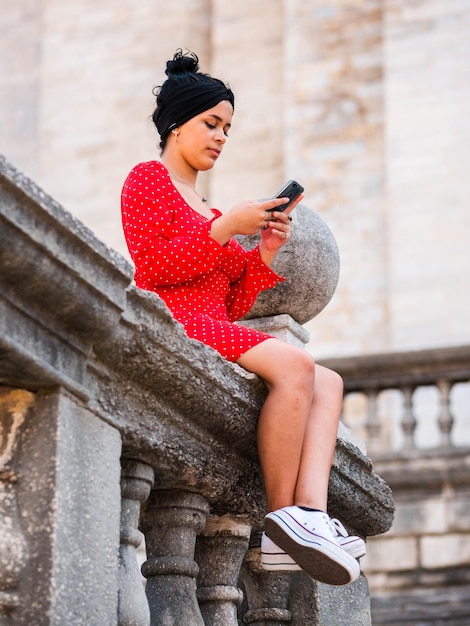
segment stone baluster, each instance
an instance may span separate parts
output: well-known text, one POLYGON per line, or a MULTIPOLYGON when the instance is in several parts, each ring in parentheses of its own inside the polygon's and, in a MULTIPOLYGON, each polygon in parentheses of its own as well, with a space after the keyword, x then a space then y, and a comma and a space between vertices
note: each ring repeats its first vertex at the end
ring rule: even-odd
POLYGON ((292 573, 287 572, 269 572, 262 569, 260 557, 260 534, 255 534, 251 542, 251 546, 246 555, 241 572, 241 576, 246 594, 245 611, 243 618, 245 623, 257 626, 284 626, 292 623, 292 614, 288 607, 291 590, 292 573))
POLYGON ((237 613, 237 607, 241 602, 243 595, 237 586, 241 566, 247 550, 250 536, 251 525, 245 521, 241 521, 228 517, 218 518, 212 515, 208 520, 204 530, 197 540, 196 545, 196 558, 199 568, 197 596, 205 626, 237 626, 238 622, 237 613))
POLYGON ((21 526, 16 496, 14 476, 5 476, 0 473, 0 624, 5 624, 1 619, 2 615, 11 613, 18 605, 19 600, 17 589, 21 580, 21 575, 27 563, 28 557, 28 547, 21 526))
POLYGON ((142 516, 142 527, 145 535, 148 560, 142 565, 142 573, 147 579, 146 591, 150 609, 152 626, 166 626, 170 624, 181 626, 204 626, 196 595, 196 577, 199 569, 194 559, 196 537, 204 528, 209 510, 209 505, 205 498, 193 492, 156 490, 152 492, 142 516))
POLYGON ((153 483, 153 468, 146 464, 129 459, 123 459, 121 465, 121 542, 119 554, 120 574, 118 612, 118 626, 150 626, 150 612, 137 560, 136 550, 142 541, 142 535, 138 528, 141 504, 147 500, 153 483))
POLYGON ((366 393, 367 395, 367 413, 365 427, 367 434, 367 445, 371 452, 376 452, 380 449, 382 426, 378 413, 378 391, 375 389, 368 389, 366 393))
POLYGON ((451 433, 454 423, 454 419, 450 409, 450 394, 452 387, 451 383, 445 379, 441 379, 436 382, 440 395, 440 413, 438 419, 438 424, 441 435, 441 440, 440 445, 443 447, 450 447, 453 445, 451 439, 451 433))
POLYGON ((405 386, 401 389, 403 396, 403 406, 404 404, 403 412, 400 424, 404 435, 404 441, 403 448, 408 451, 415 448, 414 433, 416 429, 417 423, 413 410, 413 399, 414 387, 409 386, 405 386))
POLYGON ((34 401, 34 394, 23 390, 4 388, 0 392, 0 618, 1 624, 11 623, 8 620, 18 605, 19 600, 17 589, 21 581, 21 576, 27 564, 29 553, 26 537, 23 532, 19 513, 15 483, 19 480, 14 468, 14 459, 20 436, 20 431, 27 414, 34 401))

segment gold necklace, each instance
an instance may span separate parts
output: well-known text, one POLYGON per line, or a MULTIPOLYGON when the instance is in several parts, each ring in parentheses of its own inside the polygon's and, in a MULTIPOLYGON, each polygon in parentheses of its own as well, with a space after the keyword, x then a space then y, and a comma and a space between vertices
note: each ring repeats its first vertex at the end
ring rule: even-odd
POLYGON ((206 203, 208 199, 208 198, 199 194, 195 188, 185 181, 182 180, 177 176, 168 168, 167 168, 169 172, 171 177, 192 190, 195 194, 199 196, 200 200, 204 203, 206 203))

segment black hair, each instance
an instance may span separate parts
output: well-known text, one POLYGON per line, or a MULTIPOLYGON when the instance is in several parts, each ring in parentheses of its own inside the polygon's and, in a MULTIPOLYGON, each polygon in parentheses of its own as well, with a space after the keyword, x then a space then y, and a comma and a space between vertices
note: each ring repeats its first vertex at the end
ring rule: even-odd
POLYGON ((234 107, 234 94, 222 81, 207 74, 199 71, 199 58, 194 52, 178 49, 171 60, 167 61, 165 71, 167 78, 161 86, 154 87, 152 92, 156 98, 156 106, 152 115, 152 119, 161 137, 160 148, 164 149, 170 131, 193 117, 223 100, 228 100, 234 107))

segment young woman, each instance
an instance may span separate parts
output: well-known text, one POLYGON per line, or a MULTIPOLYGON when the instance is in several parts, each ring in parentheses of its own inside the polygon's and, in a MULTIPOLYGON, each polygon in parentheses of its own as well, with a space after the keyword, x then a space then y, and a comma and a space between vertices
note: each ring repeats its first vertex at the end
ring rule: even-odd
POLYGON ((163 299, 188 335, 214 348, 225 358, 260 376, 269 391, 259 418, 257 443, 269 511, 262 540, 262 561, 267 570, 303 569, 315 579, 330 584, 343 585, 355 580, 361 573, 356 558, 364 553, 364 542, 358 537, 349 537, 340 523, 330 519, 326 512, 329 475, 334 452, 342 400, 342 381, 336 373, 316 364, 307 352, 264 333, 235 323, 251 308, 258 293, 284 280, 269 268, 278 251, 290 238, 290 214, 296 203, 284 212, 276 211, 287 199, 274 199, 265 201, 243 200, 224 213, 210 207, 197 190, 197 174, 212 168, 222 153, 231 126, 234 109, 234 94, 223 82, 199 71, 197 55, 178 52, 167 64, 167 79, 156 92, 156 108, 152 117, 161 138, 161 160, 139 163, 128 175, 122 191, 122 213, 124 233, 135 268, 135 280, 138 287, 156 292, 163 299), (237 234, 251 235, 260 231, 262 237, 256 249, 246 252, 232 237, 237 234))

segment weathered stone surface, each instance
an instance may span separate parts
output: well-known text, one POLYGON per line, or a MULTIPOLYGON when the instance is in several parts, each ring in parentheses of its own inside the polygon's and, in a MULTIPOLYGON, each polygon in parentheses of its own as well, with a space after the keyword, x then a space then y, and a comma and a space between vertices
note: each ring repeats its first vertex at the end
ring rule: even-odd
POLYGON ((319 613, 318 620, 318 625, 345 626, 371 626, 370 603, 366 600, 369 596, 369 589, 367 581, 362 574, 359 579, 345 588, 339 588, 318 583, 318 609, 319 613))
MULTIPOLYGON (((50 198, 8 164, 0 160, 0 355, 0 384, 24 387, 37 394, 34 413, 28 424, 21 452, 22 481, 18 494, 18 506, 26 521, 24 530, 30 553, 30 565, 18 591, 29 601, 21 604, 18 624, 31 623, 34 613, 44 615, 52 605, 55 623, 79 624, 84 615, 86 624, 101 626, 104 615, 117 615, 120 502, 119 494, 120 456, 150 465, 156 474, 150 509, 159 517, 158 494, 184 494, 203 503, 203 515, 232 516, 259 529, 265 512, 263 485, 256 449, 256 423, 267 390, 257 377, 222 359, 216 351, 187 337, 158 296, 133 287, 131 266, 102 244, 50 198), (29 602, 32 577, 41 563, 45 568, 44 585, 53 580, 52 589, 46 588, 29 602), (48 504, 53 496, 57 499, 54 509, 48 504), (46 497, 32 497, 37 490, 46 497)), ((367 537, 382 532, 392 524, 393 502, 389 488, 376 474, 369 459, 346 438, 339 438, 330 483, 330 512, 347 521, 350 529, 367 537)), ((150 534, 150 563, 146 567, 153 580, 150 607, 153 614, 163 615, 158 595, 159 539, 150 534)), ((197 522, 182 556, 192 564, 175 590, 183 599, 194 582, 197 571, 188 547, 204 524, 197 522)), ((165 536, 170 558, 179 540, 177 534, 165 536)), ((189 613, 199 619, 194 593, 189 613)), ((170 613, 172 595, 163 584, 170 613)))
POLYGON ((469 562, 470 528, 468 510, 470 451, 467 447, 450 449, 418 450, 394 458, 387 455, 375 461, 376 468, 387 480, 392 487, 397 508, 395 521, 388 534, 368 540, 368 553, 361 561, 373 593, 372 612, 375 624, 395 624, 393 617, 398 606, 403 614, 403 623, 410 626, 418 623, 437 624, 443 619, 451 626, 460 626, 467 623, 469 612, 468 602, 470 585, 469 562))
POLYGON ((194 560, 196 537, 204 528, 209 510, 208 500, 198 494, 187 491, 161 491, 155 490, 151 495, 143 511, 142 524, 147 540, 147 560, 142 567, 142 572, 147 579, 146 591, 152 616, 152 626, 163 626, 170 624, 181 624, 181 626, 205 626, 196 597, 196 578, 199 568, 194 560))
MULTIPOLYGON (((31 174, 114 247, 126 252, 119 221, 119 190, 125 174, 136 161, 158 156, 156 133, 147 121, 152 104, 150 87, 163 79, 163 62, 179 44, 198 51, 204 68, 231 81, 238 97, 234 127, 224 155, 203 191, 222 211, 238 199, 276 190, 287 176, 298 176, 310 192, 306 202, 328 221, 340 246, 342 262, 341 280, 326 315, 317 316, 310 328, 315 354, 340 355, 468 341, 469 308, 468 267, 469 125, 465 123, 469 96, 468 3, 464 1, 416 0, 325 2, 302 0, 292 3, 262 1, 255 12, 250 4, 183 0, 172 6, 134 1, 120 6, 110 0, 73 2, 19 0, 2 6, 0 130, 2 148, 17 165, 31 174), (452 324, 449 320, 449 301, 452 305, 452 324)), ((66 352, 51 332, 49 343, 58 363, 81 364, 74 349, 66 352)), ((38 358, 34 375, 27 371, 32 386, 46 375, 38 358)), ((36 329, 25 316, 17 319, 32 336, 36 329)), ((17 377, 27 378, 23 361, 17 367, 17 377)), ((460 406, 466 416, 467 395, 460 406)), ((75 376, 67 376, 67 385, 74 384, 75 376)))
MULTIPOLYGON (((280 283, 268 291, 260 293, 253 307, 245 319, 273 316, 279 314, 288 314, 300 324, 304 324, 318 314, 329 302, 335 290, 339 274, 339 252, 333 235, 323 220, 305 205, 299 203, 292 213, 292 238, 280 251, 273 262, 272 269, 285 278, 285 282, 280 283)), ((253 247, 260 241, 260 235, 236 237, 247 250, 253 247)))
POLYGON ((22 575, 28 566, 29 556, 29 547, 23 528, 18 500, 18 471, 16 453, 21 443, 21 429, 34 402, 35 398, 34 394, 24 390, 5 388, 0 388, 0 546, 0 616, 4 614, 17 609, 19 605, 19 596, 18 589, 22 579, 22 575))
POLYGON ((304 327, 297 322, 288 314, 281 314, 268 317, 263 317, 247 319, 239 321, 239 324, 260 330, 267 333, 271 334, 277 338, 302 348, 304 348, 309 339, 309 334, 304 327))
POLYGON ((197 596, 205 626, 218 626, 222 624, 233 626, 237 625, 237 610, 242 600, 243 595, 238 586, 240 569, 248 547, 250 537, 251 525, 232 517, 225 516, 218 519, 213 516, 208 518, 205 528, 197 540, 195 558, 199 568, 197 584, 197 596))
MULTIPOLYGON (((235 513, 259 520, 264 512, 264 497, 255 444, 257 416, 267 391, 258 378, 225 361, 213 349, 187 338, 181 326, 174 321, 165 305, 156 295, 136 289, 131 283, 132 273, 128 264, 98 241, 58 205, 9 165, 0 162, 3 174, 0 182, 3 222, 1 231, 0 261, 7 270, 3 274, 0 326, 2 347, 7 358, 0 365, 0 380, 7 384, 13 380, 33 389, 60 384, 83 399, 94 412, 117 428, 123 439, 123 454, 149 463, 155 470, 155 486, 177 489, 194 489, 208 497, 216 514, 235 513), (13 306, 12 299, 22 299, 42 320, 39 328, 34 318, 13 306)), ((341 459, 334 469, 331 480, 343 484, 342 493, 353 492, 358 482, 382 501, 378 509, 358 498, 344 517, 366 535, 382 532, 391 523, 393 507, 387 486, 374 473, 369 461, 356 449, 340 442, 341 459), (373 510, 383 510, 384 516, 380 521, 373 510)))
POLYGON ((117 614, 119 522, 120 518, 119 462, 121 443, 118 431, 105 423, 66 392, 51 390, 37 393, 34 405, 25 423, 18 455, 18 503, 29 551, 28 567, 23 573, 19 590, 21 600, 15 612, 15 623, 22 625, 44 623, 48 614, 49 624, 75 626, 113 624, 117 614))
POLYGON ((139 570, 136 550, 142 544, 143 534, 138 530, 141 508, 141 504, 147 500, 154 480, 153 468, 148 465, 124 458, 121 463, 121 520, 119 558, 118 626, 150 626, 151 617, 140 570, 139 570))

